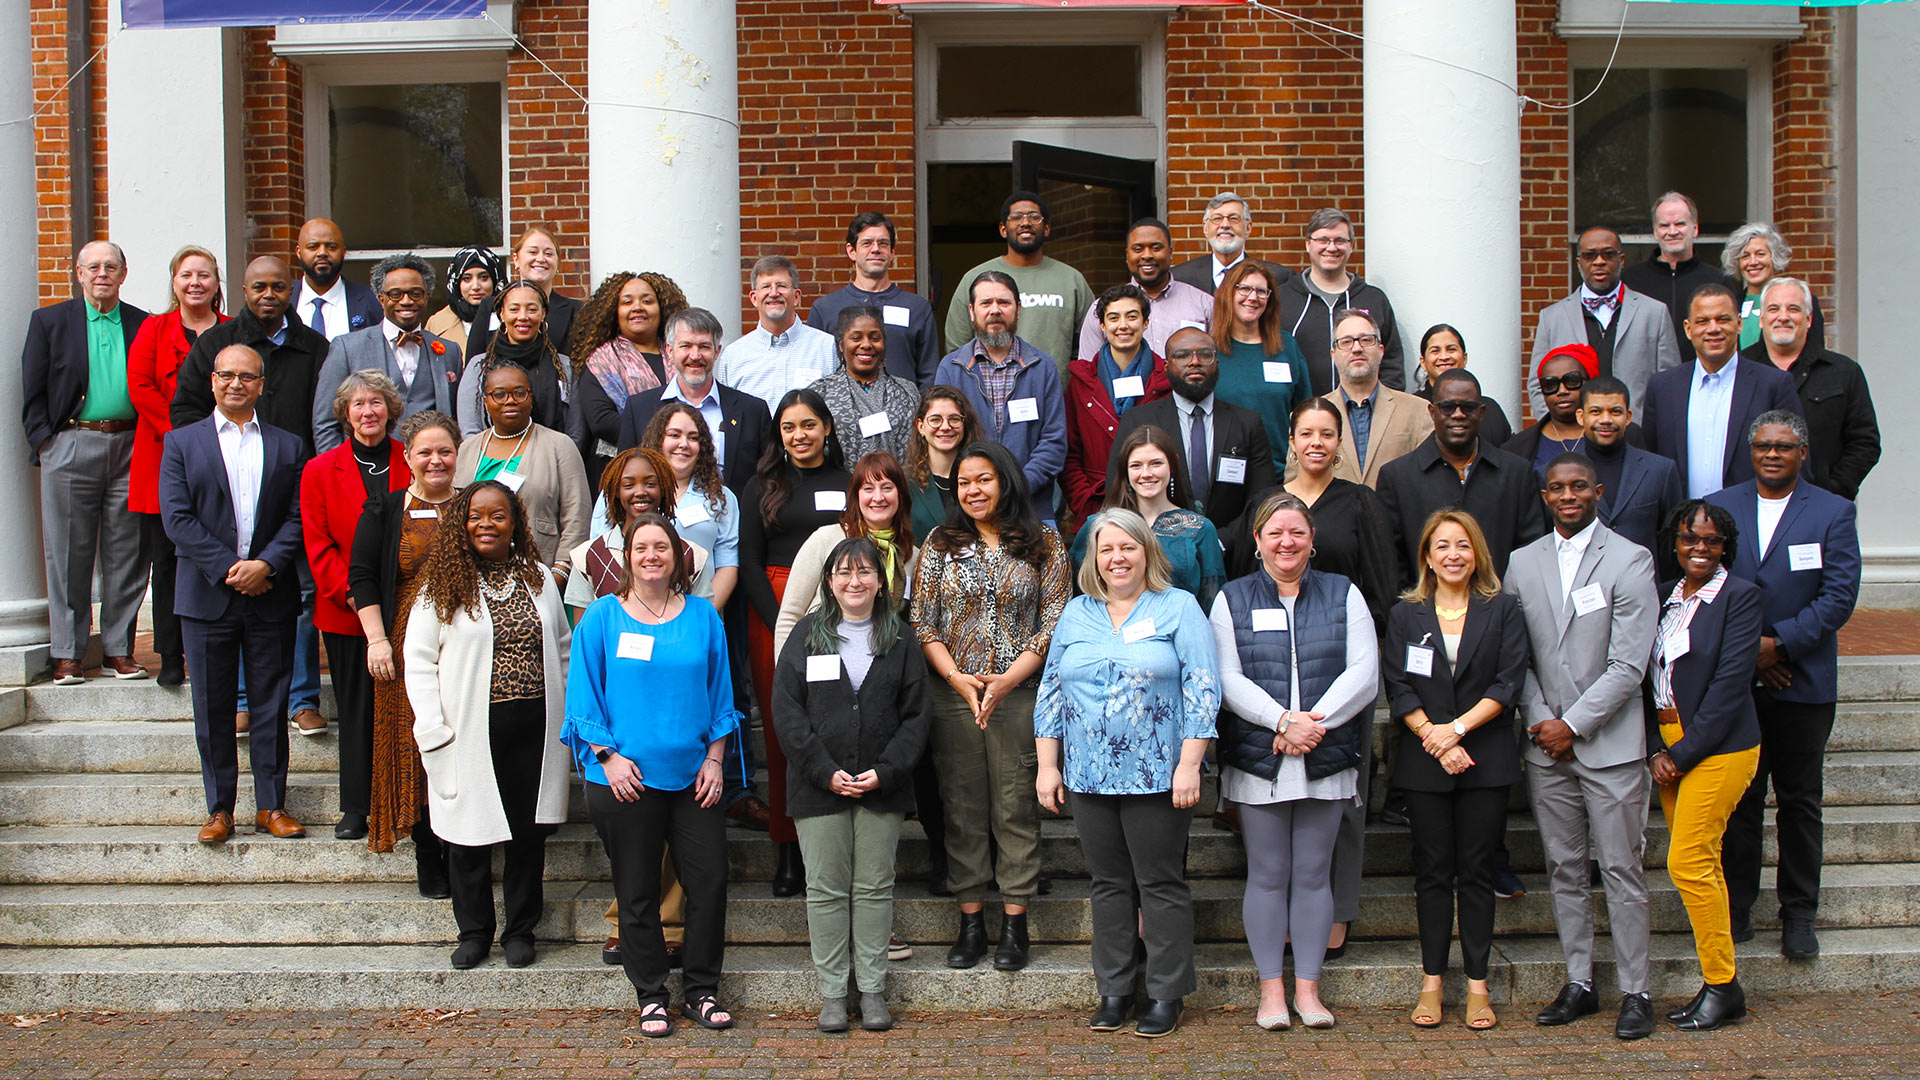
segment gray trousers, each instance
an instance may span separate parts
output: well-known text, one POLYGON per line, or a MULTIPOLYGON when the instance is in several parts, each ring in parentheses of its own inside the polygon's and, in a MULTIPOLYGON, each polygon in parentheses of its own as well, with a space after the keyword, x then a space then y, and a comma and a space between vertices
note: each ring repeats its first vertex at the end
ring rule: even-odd
POLYGON ((1035 894, 1040 870, 1038 802, 1035 793, 1037 755, 1032 720, 1036 689, 1016 686, 994 709, 985 732, 979 729, 963 697, 944 685, 929 690, 932 744, 947 825, 948 883, 960 903, 984 901, 988 885, 996 882, 1004 902, 1026 905, 1035 894), (989 844, 989 837, 997 849, 997 860, 989 844))
POLYGON ((1593 769, 1576 761, 1555 761, 1545 766, 1527 761, 1530 803, 1539 826, 1550 879, 1550 895, 1570 981, 1583 982, 1593 979, 1595 923, 1589 869, 1589 860, 1598 860, 1604 884, 1619 988, 1624 994, 1649 991, 1650 915, 1643 856, 1648 812, 1649 770, 1637 759, 1614 766, 1593 769))
POLYGON ((1154 1001, 1176 1000, 1193 993, 1197 985, 1194 964, 1194 911, 1185 873, 1188 833, 1194 810, 1174 808, 1170 793, 1138 795, 1107 795, 1070 792, 1073 818, 1089 871, 1092 930, 1092 959, 1101 997, 1131 997, 1138 968, 1135 959, 1136 909, 1144 926, 1147 995, 1154 1001))
POLYGON ((97 559, 102 580, 100 633, 105 656, 131 656, 139 607, 146 589, 147 567, 142 557, 140 521, 127 502, 134 431, 107 433, 69 427, 55 434, 41 456, 40 491, 52 658, 79 659, 87 652, 92 633, 92 581, 97 559))
POLYGON ((886 986, 887 952, 892 931, 896 854, 905 814, 901 812, 884 813, 856 807, 836 813, 794 819, 806 868, 807 916, 811 953, 823 998, 843 997, 856 988, 860 993, 884 993, 886 986))

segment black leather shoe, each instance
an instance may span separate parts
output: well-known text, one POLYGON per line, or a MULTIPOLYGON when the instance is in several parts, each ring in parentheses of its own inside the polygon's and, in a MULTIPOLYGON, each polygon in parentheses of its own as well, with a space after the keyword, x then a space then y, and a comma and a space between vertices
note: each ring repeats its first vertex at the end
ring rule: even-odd
POLYGON ((158 685, 165 687, 178 687, 184 684, 185 680, 184 658, 177 656, 162 657, 160 669, 157 679, 158 685))
POLYGON ((1724 984, 1703 986, 1703 996, 1692 1014, 1676 1025, 1683 1030, 1696 1031, 1711 1030, 1745 1017, 1748 1011, 1744 991, 1736 978, 1724 984))
POLYGON ((460 943, 451 955, 451 965, 454 969, 463 970, 471 969, 487 958, 490 952, 490 942, 483 940, 469 940, 460 943))
POLYGON ((1650 998, 1639 994, 1627 994, 1623 996, 1615 1028, 1616 1037, 1621 1040, 1636 1040, 1649 1036, 1654 1031, 1654 1020, 1650 998))
POLYGON ((1730 910, 1729 919, 1731 934, 1731 940, 1736 944, 1750 941, 1755 937, 1750 913, 1736 910, 1730 910))
POLYGON ((1120 1030, 1124 1025, 1131 1010, 1132 1002, 1131 997, 1121 996, 1102 996, 1098 1007, 1092 1015, 1089 1022, 1089 1029, 1096 1032, 1111 1032, 1120 1030))
POLYGON ((364 839, 368 833, 367 817, 363 814, 343 812, 342 816, 333 828, 335 839, 348 840, 364 839))
POLYGON ((958 938, 947 954, 946 963, 949 968, 960 969, 969 969, 977 966, 988 950, 984 925, 984 914, 980 912, 961 912, 960 917, 958 938))
POLYGON ((1178 999, 1166 1000, 1153 1000, 1142 1013, 1136 1026, 1135 1035, 1145 1038, 1156 1038, 1171 1034, 1178 1028, 1182 1010, 1182 1001, 1178 999))
POLYGON ((504 955, 509 966, 515 968, 524 968, 534 963, 536 956, 536 950, 532 939, 514 938, 502 942, 504 955))
POLYGON ((1704 983, 1701 988, 1687 1004, 1666 1014, 1666 1019, 1670 1022, 1678 1024, 1692 1016, 1708 993, 1709 985, 1704 983))
POLYGON ((773 897, 789 897, 797 895, 804 889, 804 868, 797 843, 783 842, 777 845, 778 853, 776 870, 772 880, 771 890, 773 897))
POLYGON ((1536 1022, 1543 1026, 1557 1026, 1566 1024, 1581 1017, 1598 1013, 1597 993, 1570 982, 1560 992, 1554 1001, 1536 1015, 1536 1022))
POLYGON ((1016 971, 1028 966, 1030 946, 1027 913, 1018 914, 1003 914, 1002 929, 999 941, 994 951, 993 964, 997 970, 1016 971))
POLYGON ((1819 955, 1819 946, 1811 918, 1787 916, 1783 918, 1783 926, 1781 950, 1782 955, 1790 959, 1809 959, 1819 955))

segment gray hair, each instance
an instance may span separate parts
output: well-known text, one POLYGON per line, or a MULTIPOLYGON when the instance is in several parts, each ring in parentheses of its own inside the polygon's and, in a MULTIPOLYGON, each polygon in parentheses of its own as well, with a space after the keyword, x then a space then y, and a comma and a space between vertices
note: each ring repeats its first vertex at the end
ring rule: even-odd
POLYGON ((1160 544, 1142 515, 1133 510, 1117 506, 1104 509, 1094 514, 1084 526, 1087 543, 1087 554, 1078 570, 1077 583, 1082 592, 1104 603, 1111 597, 1097 564, 1097 543, 1099 530, 1109 525, 1118 528, 1142 547, 1145 588, 1149 591, 1166 591, 1172 583, 1170 563, 1160 544))
POLYGON ((1350 233, 1355 232, 1351 219, 1347 214, 1338 209, 1329 207, 1315 212, 1308 221, 1305 232, 1309 236, 1318 231, 1340 224, 1346 224, 1350 233))
POLYGON ((97 244, 106 246, 112 249, 122 269, 127 269, 128 263, 124 251, 118 243, 105 239, 94 239, 83 242, 75 249, 73 264, 76 269, 79 268, 81 256, 87 248, 97 244))
POLYGON ((750 287, 757 288, 762 277, 784 272, 796 289, 801 285, 800 275, 794 263, 783 255, 769 255, 759 259, 754 263, 750 273, 749 282, 750 287))
POLYGON ((1206 205, 1205 210, 1207 214, 1228 203, 1239 203, 1243 208, 1243 213, 1247 220, 1251 221, 1253 214, 1250 202, 1245 198, 1232 191, 1221 191, 1210 199, 1206 205))
POLYGON ((669 317, 663 329, 663 340, 670 345, 674 343, 683 328, 696 335, 704 334, 711 337, 716 347, 722 344, 722 327, 720 321, 707 308, 687 307, 669 317))
POLYGON ((1803 280, 1783 275, 1771 278, 1763 288, 1760 297, 1760 304, 1764 308, 1767 296, 1778 286, 1789 286, 1796 287, 1802 292, 1803 304, 1810 314, 1814 305, 1813 295, 1807 283, 1803 280))
POLYGON ((1784 409, 1766 411, 1756 418, 1750 426, 1748 434, 1749 442, 1756 438, 1761 428, 1770 425, 1786 425, 1792 429, 1798 441, 1805 447, 1810 443, 1809 429, 1805 420, 1799 413, 1784 409))
POLYGON ((1337 329, 1338 325, 1350 318, 1356 318, 1363 319, 1368 322, 1376 336, 1382 338, 1382 345, 1386 344, 1385 335, 1381 322, 1367 309, 1348 307, 1333 313, 1333 326, 1337 329))
POLYGON ((386 276, 396 270, 413 270, 421 276, 423 284, 431 291, 435 280, 433 268, 426 260, 412 253, 401 253, 384 258, 374 265, 369 274, 369 284, 373 292, 382 293, 386 276))
POLYGON ((384 372, 378 369, 365 369, 349 373, 333 394, 332 409, 334 417, 343 429, 349 426, 348 412, 352 399, 363 391, 373 391, 381 396, 388 412, 387 432, 390 436, 402 418, 405 403, 396 386, 384 372))
POLYGON ((1690 197, 1685 194, 1675 190, 1669 190, 1656 198, 1650 209, 1650 221, 1657 223, 1659 215, 1659 208, 1670 202, 1680 202, 1686 206, 1690 222, 1697 226, 1700 218, 1696 202, 1690 197))
POLYGON ((1722 268, 1731 277, 1739 279, 1739 257, 1746 245, 1756 238, 1767 242, 1774 273, 1783 273, 1791 263, 1792 248, 1783 237, 1771 224, 1764 222, 1751 222, 1741 226, 1730 235, 1721 255, 1722 268))

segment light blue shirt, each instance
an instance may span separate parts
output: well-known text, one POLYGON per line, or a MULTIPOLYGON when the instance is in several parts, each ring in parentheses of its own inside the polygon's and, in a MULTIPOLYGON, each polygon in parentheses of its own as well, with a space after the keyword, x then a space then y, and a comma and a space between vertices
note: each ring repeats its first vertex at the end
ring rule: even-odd
POLYGON ((714 443, 714 451, 717 465, 721 470, 724 482, 725 443, 724 417, 718 393, 719 381, 709 384, 709 389, 701 399, 696 400, 686 395, 678 378, 672 378, 662 389, 661 401, 680 401, 692 406, 699 411, 707 426, 714 443))
MULTIPOLYGON (((730 489, 721 488, 722 508, 720 515, 713 515, 707 496, 690 486, 686 493, 676 503, 674 513, 676 531, 684 541, 699 546, 710 553, 709 566, 713 569, 738 566, 740 516, 738 500, 730 489)), ((707 579, 706 588, 711 591, 711 572, 702 574, 707 579)))
POLYGON ((1145 591, 1120 627, 1113 627, 1104 602, 1082 594, 1069 602, 1054 630, 1033 713, 1034 736, 1062 740, 1063 780, 1070 791, 1086 794, 1155 794, 1169 791, 1184 739, 1214 737, 1221 697, 1212 630, 1196 599, 1184 590, 1145 591))
POLYGON ((1708 372, 1701 361, 1695 360, 1687 419, 1687 485, 1689 498, 1702 498, 1724 487, 1725 454, 1735 375, 1739 361, 1735 357, 1730 359, 1716 372, 1708 372))
POLYGON ((765 400, 770 413, 788 391, 807 386, 840 368, 833 336, 797 320, 785 333, 776 335, 759 326, 723 349, 718 369, 718 381, 729 387, 765 400))

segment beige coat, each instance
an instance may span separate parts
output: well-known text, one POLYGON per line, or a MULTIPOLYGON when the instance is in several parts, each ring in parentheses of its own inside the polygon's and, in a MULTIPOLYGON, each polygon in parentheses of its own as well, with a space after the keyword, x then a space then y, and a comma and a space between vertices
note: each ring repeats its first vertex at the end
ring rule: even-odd
MULTIPOLYGON (((1364 472, 1357 466, 1358 458, 1351 423, 1342 423, 1341 451, 1332 473, 1336 477, 1377 490, 1381 469, 1387 463, 1411 451, 1433 433, 1434 428, 1426 401, 1414 395, 1394 390, 1382 385, 1374 405, 1364 472)), ((1338 389, 1326 396, 1338 404, 1345 404, 1338 389)))
MULTIPOLYGON (((532 426, 520 453, 521 463, 517 472, 525 478, 517 492, 525 506, 539 560, 566 569, 573 551, 590 539, 593 496, 577 446, 563 434, 537 424, 532 426)), ((462 441, 456 461, 455 484, 463 488, 473 480, 489 436, 489 428, 462 441)), ((491 449, 497 454, 510 452, 511 442, 493 438, 491 449)))

